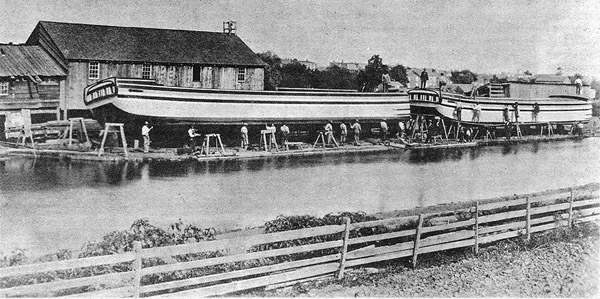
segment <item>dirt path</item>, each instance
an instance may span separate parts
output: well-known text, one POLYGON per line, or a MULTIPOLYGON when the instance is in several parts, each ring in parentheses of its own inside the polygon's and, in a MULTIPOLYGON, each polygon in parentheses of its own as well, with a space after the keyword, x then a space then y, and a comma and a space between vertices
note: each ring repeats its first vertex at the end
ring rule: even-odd
POLYGON ((358 269, 353 271, 342 281, 331 280, 301 284, 290 288, 245 295, 254 296, 273 296, 284 297, 297 296, 320 297, 597 297, 599 293, 600 272, 599 265, 600 242, 597 234, 563 241, 556 241, 545 243, 543 239, 525 249, 516 242, 504 242, 492 247, 483 248, 477 258, 470 253, 464 253, 447 256, 430 257, 435 264, 424 262, 414 270, 398 263, 377 268, 358 269))

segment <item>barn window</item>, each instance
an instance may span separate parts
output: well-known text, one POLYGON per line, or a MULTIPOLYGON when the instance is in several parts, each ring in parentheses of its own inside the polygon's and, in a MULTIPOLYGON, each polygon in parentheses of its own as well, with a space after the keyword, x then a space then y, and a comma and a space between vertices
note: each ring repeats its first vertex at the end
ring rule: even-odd
POLYGON ((151 79, 152 65, 150 64, 143 64, 142 69, 142 78, 145 79, 151 79))
POLYGON ((237 81, 240 82, 245 82, 246 80, 246 68, 238 68, 237 77, 237 81))
POLYGON ((196 82, 200 82, 201 74, 201 69, 200 65, 193 65, 193 79, 192 81, 196 82))
POLYGON ((88 78, 91 79, 98 79, 99 77, 99 62, 89 62, 89 69, 88 78))
POLYGON ((0 95, 8 95, 9 89, 9 82, 0 82, 0 95))

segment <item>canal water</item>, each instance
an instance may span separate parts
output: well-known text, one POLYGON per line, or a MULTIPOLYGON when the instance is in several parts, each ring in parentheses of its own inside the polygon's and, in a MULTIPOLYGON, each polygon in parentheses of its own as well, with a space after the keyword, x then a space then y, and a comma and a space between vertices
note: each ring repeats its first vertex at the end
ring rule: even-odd
POLYGON ((24 248, 32 255, 51 252, 64 248, 77 250, 87 241, 97 240, 110 231, 127 229, 136 219, 147 218, 154 224, 165 227, 181 219, 185 223, 222 230, 259 226, 281 214, 290 215, 308 214, 318 216, 333 212, 358 211, 373 213, 453 202, 466 201, 584 184, 600 181, 600 138, 589 138, 585 140, 462 149, 411 150, 380 153, 355 153, 301 157, 280 157, 268 159, 252 160, 171 163, 163 162, 114 164, 39 160, 14 157, 0 162, 0 250, 5 254, 16 248, 24 248))

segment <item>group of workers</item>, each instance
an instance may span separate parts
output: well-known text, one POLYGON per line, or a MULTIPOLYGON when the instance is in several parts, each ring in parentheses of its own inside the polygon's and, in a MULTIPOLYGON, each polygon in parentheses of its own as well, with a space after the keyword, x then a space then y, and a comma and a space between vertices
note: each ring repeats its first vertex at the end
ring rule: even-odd
MULTIPOLYGON (((271 144, 276 144, 278 136, 282 146, 285 146, 288 142, 288 138, 290 134, 290 129, 284 122, 281 126, 278 131, 275 125, 272 123, 265 126, 266 131, 270 132, 269 136, 271 144)), ((346 144, 349 131, 349 129, 352 130, 354 137, 354 145, 359 145, 360 137, 360 133, 362 132, 362 128, 358 119, 349 127, 343 122, 339 124, 340 134, 340 145, 346 144)), ((323 128, 323 132, 327 145, 337 143, 335 140, 333 126, 334 122, 330 120, 323 128)), ((248 128, 248 124, 244 123, 240 129, 240 145, 242 149, 247 149, 249 145, 248 128)), ((386 126, 386 133, 387 131, 387 123, 386 126)))

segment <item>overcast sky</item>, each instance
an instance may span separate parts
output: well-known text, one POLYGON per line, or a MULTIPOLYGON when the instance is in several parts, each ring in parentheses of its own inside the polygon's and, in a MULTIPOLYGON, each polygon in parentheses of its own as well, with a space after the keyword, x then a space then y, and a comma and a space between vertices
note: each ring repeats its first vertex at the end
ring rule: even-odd
POLYGON ((346 0, 295 1, 291 0, 234 1, 220 0, 145 1, 141 0, 118 1, 0 0, 0 43, 23 43, 40 20, 108 25, 210 31, 222 31, 222 22, 228 20, 238 21, 238 34, 256 53, 270 50, 281 57, 313 61, 325 67, 330 61, 365 62, 373 55, 378 54, 387 65, 401 64, 414 67, 431 67, 439 69, 469 69, 473 71, 494 73, 523 71, 528 70, 535 73, 554 73, 560 65, 568 75, 578 72, 600 78, 600 2, 596 0, 531 1, 526 0, 510 1, 392 1, 346 0))

